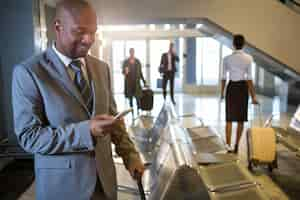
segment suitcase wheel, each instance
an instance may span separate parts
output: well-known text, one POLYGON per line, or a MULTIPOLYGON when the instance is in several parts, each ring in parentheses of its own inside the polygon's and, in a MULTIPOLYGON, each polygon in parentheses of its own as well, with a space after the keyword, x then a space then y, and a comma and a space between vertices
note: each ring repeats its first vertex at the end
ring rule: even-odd
POLYGON ((252 161, 249 161, 248 164, 248 170, 252 172, 253 170, 253 165, 252 161))
POLYGON ((273 169, 278 168, 278 163, 276 158, 273 162, 268 165, 268 169, 270 173, 271 171, 272 173, 273 169))
POLYGON ((273 168, 272 164, 268 164, 268 170, 271 174, 273 170, 273 168))

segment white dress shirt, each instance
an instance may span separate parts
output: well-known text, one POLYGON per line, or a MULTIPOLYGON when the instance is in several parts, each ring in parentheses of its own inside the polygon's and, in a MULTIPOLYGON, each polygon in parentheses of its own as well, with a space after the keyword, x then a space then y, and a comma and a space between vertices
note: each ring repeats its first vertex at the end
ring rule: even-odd
POLYGON ((251 66, 252 66, 253 59, 251 55, 247 54, 241 50, 235 50, 231 55, 227 56, 223 59, 223 71, 222 80, 227 80, 227 74, 229 74, 229 80, 233 81, 252 80, 251 66))
MULTIPOLYGON (((75 72, 69 67, 71 66, 69 66, 72 61, 72 59, 64 55, 56 49, 55 44, 53 44, 52 47, 54 51, 65 66, 69 75, 72 81, 73 80, 75 79, 75 72)), ((88 85, 90 84, 89 81, 89 80, 86 67, 86 63, 84 58, 79 58, 79 60, 80 60, 82 64, 82 68, 81 69, 83 72, 84 79, 87 81, 88 85)))
POLYGON ((167 56, 168 54, 168 71, 172 71, 172 56, 170 52, 168 52, 167 56))

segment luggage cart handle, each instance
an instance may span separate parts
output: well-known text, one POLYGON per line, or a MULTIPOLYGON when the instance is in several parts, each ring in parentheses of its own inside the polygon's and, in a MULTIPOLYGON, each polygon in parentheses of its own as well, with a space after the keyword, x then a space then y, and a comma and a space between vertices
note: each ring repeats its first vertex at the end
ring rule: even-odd
POLYGON ((136 169, 134 172, 134 177, 137 183, 139 192, 141 197, 141 200, 146 200, 144 189, 142 183, 142 176, 136 169))

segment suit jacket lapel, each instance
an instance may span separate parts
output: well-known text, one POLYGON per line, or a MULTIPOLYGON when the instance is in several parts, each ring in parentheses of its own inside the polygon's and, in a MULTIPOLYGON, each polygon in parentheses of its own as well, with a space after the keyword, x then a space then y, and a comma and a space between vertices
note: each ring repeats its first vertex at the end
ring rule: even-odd
POLYGON ((46 52, 46 59, 47 63, 45 63, 45 66, 51 74, 55 77, 57 81, 61 82, 61 83, 63 87, 68 93, 70 95, 76 98, 82 107, 83 106, 86 111, 90 114, 88 109, 84 102, 80 93, 73 83, 73 82, 68 74, 65 66, 59 58, 55 53, 51 47, 49 47, 46 52))
POLYGON ((109 96, 108 89, 107 81, 109 81, 104 77, 108 76, 107 72, 109 72, 102 65, 94 61, 94 59, 87 55, 86 59, 87 67, 90 73, 91 77, 91 85, 93 86, 94 108, 94 112, 99 113, 107 113, 108 111, 109 96))
POLYGON ((93 64, 88 55, 85 59, 86 63, 87 70, 90 81, 90 85, 92 93, 93 101, 93 103, 92 116, 94 116, 96 111, 96 90, 95 83, 97 79, 96 75, 93 71, 93 67, 92 69, 93 64))
POLYGON ((90 84, 91 82, 91 87, 93 102, 92 112, 91 115, 94 116, 95 116, 96 110, 96 98, 95 85, 94 80, 91 79, 90 84))

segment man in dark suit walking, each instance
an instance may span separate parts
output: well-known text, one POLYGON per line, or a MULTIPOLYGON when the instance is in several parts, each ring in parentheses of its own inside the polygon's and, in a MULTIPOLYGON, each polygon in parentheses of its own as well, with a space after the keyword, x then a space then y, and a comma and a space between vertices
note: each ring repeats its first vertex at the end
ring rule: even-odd
POLYGON ((176 66, 176 62, 180 61, 179 60, 179 58, 176 54, 174 47, 174 43, 170 43, 169 50, 169 51, 163 54, 162 54, 160 67, 159 70, 163 75, 163 83, 162 81, 163 93, 164 99, 166 99, 166 90, 168 81, 170 81, 170 94, 172 102, 175 106, 176 103, 174 97, 174 81, 176 70, 177 72, 176 66))

